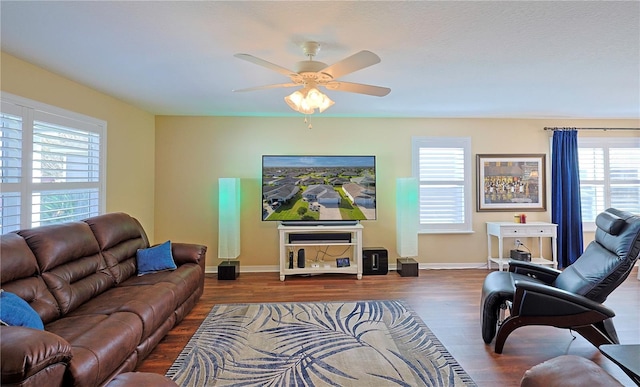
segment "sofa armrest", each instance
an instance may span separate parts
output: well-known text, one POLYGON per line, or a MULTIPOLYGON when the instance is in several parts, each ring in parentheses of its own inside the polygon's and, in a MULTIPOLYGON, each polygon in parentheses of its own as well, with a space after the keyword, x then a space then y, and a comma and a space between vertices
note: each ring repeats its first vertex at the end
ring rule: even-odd
POLYGON ((1 384, 40 385, 58 386, 62 385, 64 372, 72 357, 72 347, 66 340, 52 333, 30 328, 14 326, 0 326, 1 379, 1 384))
POLYGON ((206 256, 207 247, 203 245, 186 243, 178 243, 172 242, 172 254, 175 262, 177 266, 187 263, 193 263, 200 264, 205 262, 206 256))

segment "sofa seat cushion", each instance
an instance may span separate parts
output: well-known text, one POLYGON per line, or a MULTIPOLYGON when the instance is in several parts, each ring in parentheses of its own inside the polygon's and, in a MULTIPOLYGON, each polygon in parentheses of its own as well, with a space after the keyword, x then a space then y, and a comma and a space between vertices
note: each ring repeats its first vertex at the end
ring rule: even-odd
POLYGON ((118 286, 121 287, 140 286, 161 284, 167 282, 176 285, 175 291, 177 300, 177 305, 182 305, 191 295, 197 291, 200 286, 200 282, 203 275, 201 267, 197 264, 190 263, 179 266, 176 270, 169 272, 162 272, 132 277, 118 286))
POLYGON ((138 316, 142 323, 142 340, 148 338, 168 317, 172 315, 178 305, 176 298, 176 286, 169 283, 144 286, 137 287, 133 292, 131 288, 125 287, 116 287, 87 302, 68 316, 79 316, 97 314, 107 315, 119 312, 131 312, 138 316))
POLYGON ((65 377, 65 385, 97 386, 115 372, 135 350, 141 340, 142 322, 136 314, 127 312, 119 312, 108 315, 102 314, 95 314, 65 317, 45 326, 46 330, 63 338, 71 345, 73 356, 69 364, 68 371, 65 377))

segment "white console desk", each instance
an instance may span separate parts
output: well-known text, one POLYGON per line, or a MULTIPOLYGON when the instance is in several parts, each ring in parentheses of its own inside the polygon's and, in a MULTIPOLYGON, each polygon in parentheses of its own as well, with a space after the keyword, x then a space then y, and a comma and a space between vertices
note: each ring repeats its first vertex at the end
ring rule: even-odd
POLYGON ((540 222, 521 223, 509 222, 487 222, 487 233, 488 255, 487 265, 489 270, 491 267, 491 262, 497 263, 500 271, 503 271, 503 266, 508 263, 509 258, 503 258, 503 238, 516 238, 520 239, 534 237, 538 238, 538 247, 539 257, 532 257, 531 262, 536 264, 547 265, 557 269, 557 225, 552 223, 540 222), (551 238, 552 244, 552 259, 547 259, 542 256, 542 238, 551 238), (498 257, 492 257, 492 237, 497 237, 498 241, 498 257))

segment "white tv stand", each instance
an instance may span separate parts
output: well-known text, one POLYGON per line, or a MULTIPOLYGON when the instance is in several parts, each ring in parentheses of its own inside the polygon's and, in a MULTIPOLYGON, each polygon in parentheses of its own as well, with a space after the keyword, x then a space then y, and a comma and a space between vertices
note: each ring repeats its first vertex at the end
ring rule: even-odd
POLYGON ((329 225, 293 226, 280 224, 278 227, 279 233, 280 259, 280 280, 284 282, 286 275, 333 273, 355 274, 358 280, 362 278, 362 232, 363 228, 362 224, 348 225, 329 225), (311 250, 318 252, 323 246, 327 249, 333 246, 344 246, 347 251, 340 257, 348 257, 350 262, 349 267, 337 267, 335 258, 327 259, 319 254, 319 258, 316 262, 316 256, 311 254, 311 250), (351 234, 350 241, 323 239, 321 234, 347 233, 351 234), (317 240, 290 242, 289 238, 290 234, 313 234, 317 240), (305 267, 300 269, 297 265, 299 249, 305 249, 305 267), (293 268, 289 268, 289 253, 293 253, 293 268))

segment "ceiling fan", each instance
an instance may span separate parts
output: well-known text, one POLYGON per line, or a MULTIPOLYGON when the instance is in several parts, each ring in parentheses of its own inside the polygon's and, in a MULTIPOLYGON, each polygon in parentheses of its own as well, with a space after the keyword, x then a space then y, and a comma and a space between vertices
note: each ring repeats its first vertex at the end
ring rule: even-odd
POLYGON ((381 62, 376 54, 366 50, 361 51, 329 66, 325 63, 313 60, 319 51, 321 45, 317 42, 306 42, 301 45, 304 53, 310 59, 303 61, 297 62, 293 70, 288 69, 248 54, 234 54, 238 58, 268 68, 290 78, 290 82, 233 90, 237 92, 242 92, 275 88, 282 88, 302 86, 299 90, 286 97, 285 100, 292 109, 305 114, 313 114, 316 108, 320 113, 335 103, 331 99, 319 91, 318 86, 331 90, 363 94, 381 97, 389 94, 391 88, 341 81, 337 78, 381 62))

